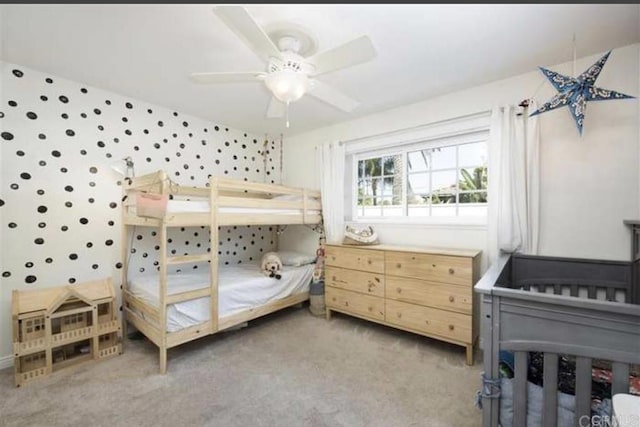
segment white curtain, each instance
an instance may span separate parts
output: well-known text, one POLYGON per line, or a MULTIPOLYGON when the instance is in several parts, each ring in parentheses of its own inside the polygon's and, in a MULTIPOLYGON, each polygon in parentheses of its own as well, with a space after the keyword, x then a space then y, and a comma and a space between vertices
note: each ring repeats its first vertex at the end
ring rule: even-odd
POLYGON ((345 151, 344 146, 338 142, 330 142, 316 147, 316 170, 318 171, 319 187, 321 191, 323 219, 327 243, 341 243, 344 235, 344 208, 345 166, 345 151))
POLYGON ((540 168, 539 151, 539 131, 538 116, 527 117, 538 108, 532 100, 527 108, 508 106, 493 108, 489 142, 488 188, 489 208, 489 261, 494 262, 501 250, 507 252, 519 252, 527 254, 537 254, 539 233, 539 172, 540 168))

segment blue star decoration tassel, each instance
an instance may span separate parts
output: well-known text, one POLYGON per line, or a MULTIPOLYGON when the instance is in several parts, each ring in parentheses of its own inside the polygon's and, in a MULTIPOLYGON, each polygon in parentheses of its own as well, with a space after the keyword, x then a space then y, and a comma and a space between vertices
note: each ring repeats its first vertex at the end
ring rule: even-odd
POLYGON ((582 135, 583 124, 585 116, 587 102, 592 101, 626 99, 635 98, 612 90, 604 89, 594 86, 596 80, 603 68, 611 52, 610 50, 601 58, 584 72, 577 77, 572 77, 566 76, 542 67, 539 68, 559 93, 530 115, 532 116, 556 109, 564 106, 568 107, 576 123, 580 135, 582 135))

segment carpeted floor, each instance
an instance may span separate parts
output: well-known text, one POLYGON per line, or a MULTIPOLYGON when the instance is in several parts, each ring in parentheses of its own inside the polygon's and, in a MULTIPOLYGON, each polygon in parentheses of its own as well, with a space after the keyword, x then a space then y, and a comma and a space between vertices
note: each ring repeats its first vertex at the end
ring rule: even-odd
POLYGON ((0 371, 0 426, 97 426, 312 426, 430 426, 480 426, 482 413, 473 405, 475 392, 479 388, 481 367, 478 353, 474 367, 465 366, 464 348, 433 340, 336 313, 330 322, 312 316, 305 307, 287 309, 251 322, 246 328, 203 338, 169 351, 168 374, 159 376, 157 348, 147 340, 127 340, 125 352, 121 355, 104 361, 90 362, 55 373, 51 376, 19 388, 13 387, 12 369, 0 371))

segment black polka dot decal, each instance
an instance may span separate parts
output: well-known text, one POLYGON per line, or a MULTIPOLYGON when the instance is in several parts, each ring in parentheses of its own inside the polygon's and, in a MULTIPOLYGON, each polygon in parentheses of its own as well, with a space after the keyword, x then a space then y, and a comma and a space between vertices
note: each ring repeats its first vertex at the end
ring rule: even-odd
MULTIPOLYGON (((21 67, 3 69, 3 94, 0 103, 0 146, 8 148, 3 153, 0 226, 3 238, 0 243, 23 241, 9 249, 3 245, 2 285, 11 288, 49 286, 111 277, 118 284, 123 266, 121 255, 121 219, 123 177, 112 169, 112 163, 129 156, 133 158, 137 175, 163 169, 180 185, 207 187, 210 176, 224 176, 247 181, 274 182, 272 165, 276 165, 280 155, 273 140, 264 149, 263 138, 160 107, 91 88, 21 67)), ((274 248, 276 231, 269 227, 241 226, 220 228, 219 253, 221 265, 258 261, 262 254, 274 248)), ((148 274, 159 270, 160 249, 159 234, 154 228, 138 227, 131 238, 129 274, 148 274)), ((208 227, 169 228, 167 244, 168 254, 183 255, 211 252, 208 227)), ((197 265, 172 267, 186 272, 207 266, 197 265)))

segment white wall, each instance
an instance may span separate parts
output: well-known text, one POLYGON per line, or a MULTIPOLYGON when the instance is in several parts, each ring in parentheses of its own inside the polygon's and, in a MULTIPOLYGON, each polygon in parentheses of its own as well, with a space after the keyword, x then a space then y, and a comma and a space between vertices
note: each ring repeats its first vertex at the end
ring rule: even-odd
MULTIPOLYGON (((263 137, 85 85, 15 64, 0 62, 0 359, 0 368, 11 359, 11 290, 59 286, 112 276, 115 288, 119 289, 121 268, 121 188, 117 182, 123 178, 110 169, 110 164, 128 155, 133 158, 137 176, 163 168, 175 183, 192 186, 205 186, 210 175, 268 182, 279 181, 277 166, 280 145, 271 140, 265 147, 263 137), (267 154, 266 170, 262 152, 267 154)), ((275 227, 222 227, 219 245, 221 263, 234 263, 260 260, 262 253, 275 247, 275 227)), ((157 230, 137 226, 132 242, 136 252, 130 256, 129 274, 134 275, 156 271, 159 257, 157 230)), ((208 229, 186 227, 169 230, 169 250, 178 253, 204 253, 210 247, 208 229)), ((203 268, 207 265, 181 265, 182 269, 203 268)))
MULTIPOLYGON (((593 102, 588 104, 582 138, 579 135, 567 107, 540 115, 541 133, 541 212, 540 253, 544 255, 629 260, 630 233, 622 223, 624 219, 637 218, 639 213, 639 129, 640 117, 637 99, 593 102)), ((294 136, 286 139, 284 149, 284 184, 317 187, 313 158, 315 146, 326 141, 353 139, 444 120, 491 109, 498 105, 519 103, 522 99, 532 97, 541 105, 557 92, 538 70, 529 73, 468 89, 294 136)), ((466 247, 486 249, 486 229, 427 226, 395 226, 376 224, 382 242, 390 244, 419 244, 431 246, 466 247)), ((640 43, 613 50, 597 81, 597 86, 636 96, 640 96, 640 43)), ((281 247, 310 250, 318 240, 305 229, 291 227, 280 239, 281 247)), ((581 73, 603 55, 577 59, 576 73, 581 73)), ((559 65, 539 64, 564 74, 572 74, 572 62, 559 65)))

